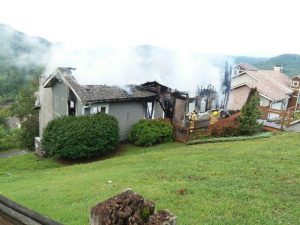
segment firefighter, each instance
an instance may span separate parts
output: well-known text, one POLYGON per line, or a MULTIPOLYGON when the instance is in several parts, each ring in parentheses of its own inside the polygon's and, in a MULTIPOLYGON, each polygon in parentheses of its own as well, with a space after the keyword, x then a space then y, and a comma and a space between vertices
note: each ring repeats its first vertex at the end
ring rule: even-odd
POLYGON ((194 111, 188 114, 189 118, 189 124, 190 132, 192 133, 194 131, 195 125, 195 121, 199 120, 198 119, 198 115, 196 111, 194 109, 194 111))
POLYGON ((211 114, 210 119, 210 125, 212 125, 218 121, 219 119, 219 112, 217 111, 215 111, 211 114))

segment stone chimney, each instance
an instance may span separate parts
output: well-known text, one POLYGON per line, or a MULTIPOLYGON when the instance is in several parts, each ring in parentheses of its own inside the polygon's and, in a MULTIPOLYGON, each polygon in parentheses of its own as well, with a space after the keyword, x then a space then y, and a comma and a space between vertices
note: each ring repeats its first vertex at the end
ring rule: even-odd
POLYGON ((277 65, 273 67, 274 71, 282 73, 283 69, 281 65, 277 65))

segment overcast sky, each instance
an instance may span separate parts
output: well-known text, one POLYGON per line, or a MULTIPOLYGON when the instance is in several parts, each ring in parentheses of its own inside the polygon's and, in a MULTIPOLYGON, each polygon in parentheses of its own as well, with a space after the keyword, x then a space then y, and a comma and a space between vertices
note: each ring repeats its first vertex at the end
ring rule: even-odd
POLYGON ((67 1, 59 0, 2 0, 0 6, 0 22, 11 26, 26 33, 43 37, 53 42, 61 42, 70 46, 82 47, 101 46, 125 47, 143 44, 148 44, 176 49, 192 51, 208 54, 233 54, 246 55, 269 56, 285 53, 300 53, 300 0, 201 0, 196 1, 182 0, 178 1, 174 0, 94 0, 71 0, 67 1))

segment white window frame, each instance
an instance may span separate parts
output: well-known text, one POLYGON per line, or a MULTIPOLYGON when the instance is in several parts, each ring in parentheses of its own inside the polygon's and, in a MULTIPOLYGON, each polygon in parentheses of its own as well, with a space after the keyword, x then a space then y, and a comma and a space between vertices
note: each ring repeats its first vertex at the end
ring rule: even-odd
POLYGON ((292 84, 293 87, 298 87, 299 85, 299 81, 293 81, 292 84))
POLYGON ((95 114, 99 112, 101 112, 101 108, 104 107, 105 107, 105 113, 108 114, 109 110, 109 104, 99 104, 101 105, 96 105, 91 107, 90 112, 90 114, 95 114))
POLYGON ((155 116, 155 101, 151 102, 147 102, 146 104, 147 104, 146 110, 148 110, 147 113, 147 117, 149 116, 148 113, 151 113, 153 107, 153 113, 151 118, 147 118, 149 119, 154 119, 155 118, 154 114, 155 116))

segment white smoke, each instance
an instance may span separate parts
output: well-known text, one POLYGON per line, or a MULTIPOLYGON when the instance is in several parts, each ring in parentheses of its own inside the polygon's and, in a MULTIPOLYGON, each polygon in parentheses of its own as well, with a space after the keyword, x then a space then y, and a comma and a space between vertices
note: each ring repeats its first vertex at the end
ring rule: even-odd
POLYGON ((194 96, 197 86, 212 84, 218 89, 220 89, 221 83, 221 79, 223 67, 219 67, 215 65, 211 57, 184 51, 173 50, 145 45, 136 47, 126 48, 96 47, 92 49, 80 49, 70 48, 63 45, 56 45, 52 50, 52 54, 49 61, 46 72, 47 75, 51 74, 57 67, 76 67, 74 75, 78 82, 85 85, 90 84, 102 84, 123 86, 129 84, 140 84, 149 81, 156 81, 172 88, 188 92, 194 96))
POLYGON ((17 67, 21 69, 31 69, 32 65, 37 66, 44 66, 49 60, 49 54, 48 50, 50 43, 44 39, 36 37, 29 36, 12 28, 12 27, 6 25, 0 24, 0 55, 9 61, 10 65, 17 67))

